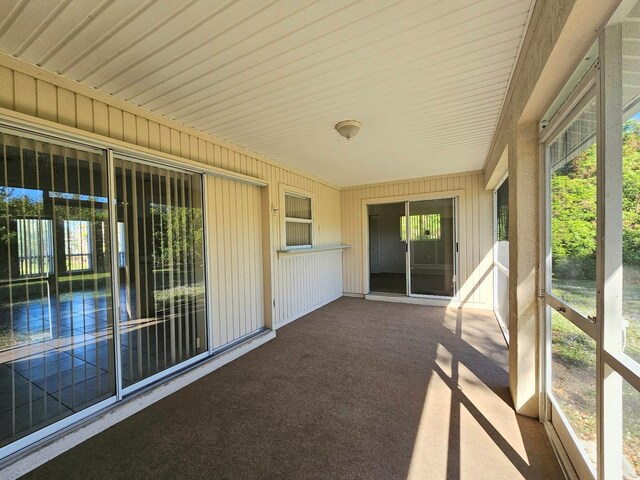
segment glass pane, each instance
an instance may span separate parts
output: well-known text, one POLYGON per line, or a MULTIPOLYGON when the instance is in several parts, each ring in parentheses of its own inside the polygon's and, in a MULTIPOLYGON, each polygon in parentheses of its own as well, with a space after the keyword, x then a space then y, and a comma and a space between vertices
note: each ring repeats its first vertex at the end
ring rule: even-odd
POLYGON ((595 316, 596 242, 596 149, 595 139, 596 119, 596 103, 593 99, 567 128, 549 147, 549 157, 551 169, 551 237, 552 259, 552 293, 586 316, 595 316))
POLYGON ((123 260, 119 260, 120 310, 122 370, 123 383, 125 387, 207 351, 204 273, 202 196, 201 177, 117 159, 115 160, 117 221, 122 224, 124 244, 118 251, 123 260))
POLYGON ((623 479, 635 479, 640 478, 640 393, 636 390, 628 383, 623 380, 623 479))
POLYGON ((80 151, 0 132, 0 447, 10 443, 45 426, 114 395, 115 391, 108 230, 106 162, 102 151, 80 151), (72 271, 83 270, 80 275, 72 271))
POLYGON ((285 196, 285 216, 289 218, 294 218, 311 220, 311 198, 294 195, 287 194, 285 196))
POLYGON ((409 202, 410 265, 411 269, 411 294, 428 295, 452 297, 454 293, 454 199, 448 199, 409 202))
POLYGON ((508 180, 507 178, 496 191, 496 245, 495 260, 508 269, 509 267, 509 251, 508 230, 509 220, 508 189, 508 180))
POLYGON ((91 227, 89 221, 81 220, 65 220, 64 223, 66 270, 70 272, 77 271, 91 270, 91 227))
POLYGON ((640 6, 636 5, 630 14, 632 21, 623 23, 623 55, 622 59, 623 77, 622 89, 624 110, 623 117, 623 271, 624 278, 623 295, 623 320, 621 334, 624 340, 624 352, 636 361, 640 363, 640 106, 638 100, 640 96, 640 85, 637 80, 640 75, 640 62, 637 52, 640 33, 638 26, 638 18, 640 14, 640 6))
POLYGON ((52 220, 48 219, 35 219, 19 218, 16 222, 19 271, 21 276, 38 276, 53 273, 53 233, 52 220))
POLYGON ((311 237, 312 225, 309 223, 286 222, 286 246, 311 246, 312 239, 311 237))
POLYGON ((509 277, 502 271, 496 268, 495 270, 496 290, 496 299, 495 312, 504 327, 508 329, 509 317, 509 277))
POLYGON ((402 237, 406 230, 405 223, 401 221, 405 218, 405 203, 370 205, 368 209, 369 223, 369 252, 370 292, 407 295, 406 263, 406 237, 402 237))
POLYGON ((580 447, 588 453, 588 457, 595 467, 597 459, 595 454, 597 442, 596 411, 596 342, 559 313, 552 311, 551 318, 552 393, 581 443, 580 447))

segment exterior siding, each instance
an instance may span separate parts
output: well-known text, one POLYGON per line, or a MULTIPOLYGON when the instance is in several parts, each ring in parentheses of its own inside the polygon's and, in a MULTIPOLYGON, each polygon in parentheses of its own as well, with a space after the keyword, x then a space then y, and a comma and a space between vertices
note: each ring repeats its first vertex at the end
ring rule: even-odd
POLYGON ((491 308, 493 304, 492 265, 492 246, 493 242, 492 227, 492 192, 484 190, 482 172, 372 185, 342 190, 342 228, 343 242, 353 247, 345 251, 343 259, 343 289, 346 294, 365 295, 365 250, 363 237, 367 219, 363 217, 363 205, 365 200, 389 198, 397 201, 404 197, 445 192, 462 192, 459 208, 458 229, 460 253, 459 258, 460 268, 459 295, 461 303, 480 307, 491 308))
POLYGON ((280 257, 279 263, 281 270, 280 281, 276 287, 276 299, 275 306, 277 314, 278 326, 283 325, 300 317, 333 300, 342 296, 342 250, 337 250, 325 252, 280 257))
MULTIPOLYGON (((269 182, 269 206, 275 210, 279 209, 279 187, 281 183, 312 192, 315 199, 314 215, 315 247, 338 246, 341 242, 341 213, 340 190, 287 167, 211 136, 41 69, 0 54, 0 112, 8 116, 15 112, 55 123, 54 127, 80 135, 87 133, 104 137, 105 144, 111 139, 169 154, 269 182)), ((337 257, 342 254, 333 251, 317 253, 308 258, 279 258, 276 251, 282 243, 279 216, 274 214, 270 220, 271 241, 272 289, 274 296, 273 324, 277 327, 337 297, 342 288, 337 257), (305 281, 303 277, 318 282, 318 288, 302 290, 300 283, 305 281), (310 269, 301 272, 299 268, 310 269)), ((221 204, 247 200, 231 198, 231 189, 222 188, 221 204)), ((238 312, 246 312, 252 305, 244 305, 245 298, 238 291, 238 312)), ((238 251, 242 264, 257 261, 238 251)), ((227 322, 234 322, 234 318, 227 318, 227 322)), ((214 221, 210 212, 208 221, 214 221)))
POLYGON ((261 268, 262 259, 261 187, 218 177, 210 176, 207 180, 207 203, 209 219, 206 226, 209 246, 209 303, 212 312, 213 348, 218 348, 260 329, 265 326, 263 281, 261 268))

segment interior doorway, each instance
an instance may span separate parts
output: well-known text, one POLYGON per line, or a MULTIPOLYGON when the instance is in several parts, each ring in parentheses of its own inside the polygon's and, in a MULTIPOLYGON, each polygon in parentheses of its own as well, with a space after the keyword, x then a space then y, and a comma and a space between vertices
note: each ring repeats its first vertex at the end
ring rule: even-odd
POLYGON ((373 293, 421 297, 452 298, 456 296, 457 241, 456 222, 456 198, 451 198, 424 200, 368 205, 369 261, 369 291, 373 293))
POLYGON ((405 214, 405 202, 398 203, 375 205, 369 205, 369 254, 370 276, 370 290, 374 292, 391 294, 406 295, 407 291, 406 273, 407 269, 406 256, 406 240, 402 240, 400 223, 405 214))

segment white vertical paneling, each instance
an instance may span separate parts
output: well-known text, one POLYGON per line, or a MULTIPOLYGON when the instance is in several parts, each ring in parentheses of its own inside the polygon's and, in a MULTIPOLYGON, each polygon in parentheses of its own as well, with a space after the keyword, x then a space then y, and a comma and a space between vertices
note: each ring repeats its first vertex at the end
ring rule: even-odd
POLYGON ((212 314, 213 347, 217 348, 264 327, 263 279, 261 272, 256 273, 256 264, 260 265, 262 261, 261 249, 262 241, 261 195, 260 187, 217 177, 207 177, 206 183, 207 193, 207 217, 211 220, 206 223, 210 249, 209 270, 210 301, 212 314))
POLYGON ((484 190, 481 173, 470 173, 450 176, 346 189, 341 192, 342 204, 342 242, 353 247, 343 252, 343 289, 346 294, 365 294, 365 274, 363 232, 368 219, 363 218, 363 204, 364 200, 389 198, 395 201, 405 196, 452 191, 463 191, 458 207, 458 236, 460 248, 459 263, 459 294, 460 300, 470 304, 489 307, 492 305, 492 276, 486 273, 490 267, 492 240, 491 193, 484 190))
POLYGON ((280 327, 342 296, 342 250, 337 250, 323 252, 280 256, 278 262, 280 271, 279 275, 280 281, 275 294, 277 315, 276 320, 276 326, 280 327))

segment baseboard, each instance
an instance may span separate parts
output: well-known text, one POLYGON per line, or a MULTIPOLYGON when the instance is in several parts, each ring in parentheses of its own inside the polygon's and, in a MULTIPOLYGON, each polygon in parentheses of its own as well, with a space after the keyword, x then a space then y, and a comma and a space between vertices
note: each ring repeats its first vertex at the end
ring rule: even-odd
POLYGON ((185 372, 180 373, 161 384, 135 395, 130 398, 114 404, 71 427, 43 440, 23 451, 9 457, 0 464, 3 479, 15 479, 25 474, 77 445, 173 393, 211 373, 256 348, 275 338, 276 332, 272 330, 267 330, 192 367, 185 372))
POLYGON ((304 316, 332 302, 342 297, 343 295, 341 292, 339 295, 332 297, 327 300, 313 306, 288 318, 288 319, 282 321, 276 324, 275 328, 276 330, 304 316))
POLYGON ((356 293, 343 292, 343 294, 342 295, 346 297, 359 298, 365 298, 365 296, 364 294, 356 293))

